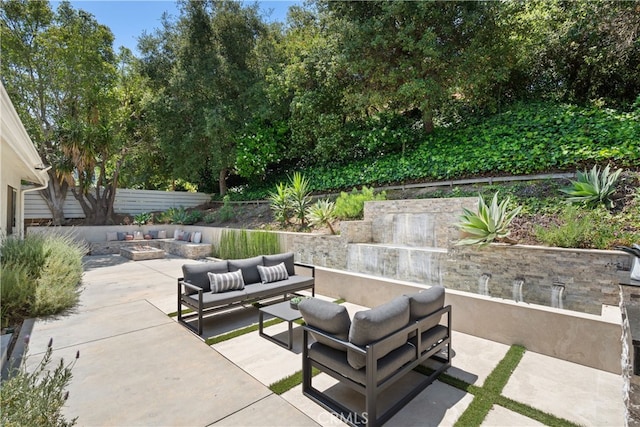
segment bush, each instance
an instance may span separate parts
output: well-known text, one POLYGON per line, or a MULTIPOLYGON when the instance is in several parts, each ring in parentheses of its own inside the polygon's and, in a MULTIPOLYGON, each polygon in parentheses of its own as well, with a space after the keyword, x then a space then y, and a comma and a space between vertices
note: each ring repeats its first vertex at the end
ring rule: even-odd
POLYGON ((220 222, 225 222, 230 220, 235 217, 235 211, 231 203, 230 197, 226 194, 223 198, 223 205, 218 211, 217 217, 220 222))
POLYGON ((336 220, 335 209, 335 203, 331 202, 328 200, 318 200, 314 205, 310 206, 307 210, 306 218, 311 226, 328 226, 332 235, 336 234, 332 224, 332 222, 336 220))
POLYGON ((568 202, 583 204, 584 206, 595 207, 602 204, 608 208, 613 208, 614 204, 611 198, 616 189, 615 186, 623 170, 619 169, 610 174, 610 167, 606 166, 602 171, 595 164, 590 172, 577 172, 577 180, 572 182, 571 187, 561 189, 562 192, 569 195, 568 202))
POLYGON ((367 201, 386 200, 386 193, 382 192, 375 195, 373 189, 363 186, 360 192, 355 189, 353 189, 351 193, 342 192, 336 201, 335 206, 335 215, 341 219, 362 219, 364 214, 364 203, 367 201))
POLYGON ((46 235, 29 235, 23 240, 12 237, 6 238, 2 241, 0 261, 2 265, 2 324, 18 321, 22 318, 58 314, 74 306, 78 299, 78 288, 82 275, 82 257, 86 252, 87 247, 74 241, 70 236, 52 234, 46 235))
POLYGON ((134 216, 133 224, 136 225, 141 226, 152 222, 154 216, 150 213, 144 212, 138 214, 134 216))
POLYGON ((79 356, 79 351, 74 361, 66 365, 62 359, 53 372, 48 369, 53 353, 51 340, 42 360, 32 372, 27 372, 26 363, 19 369, 14 369, 7 380, 3 382, 0 397, 1 417, 0 415, 1 425, 9 427, 30 426, 74 426, 77 419, 66 420, 62 413, 62 408, 69 394, 65 390, 72 379, 72 369, 79 356))
POLYGON ((509 227, 512 221, 522 208, 518 207, 508 212, 509 199, 508 197, 498 204, 498 192, 496 192, 493 197, 490 205, 487 205, 482 195, 479 195, 477 212, 473 212, 463 207, 463 213, 457 226, 467 237, 460 240, 456 245, 475 245, 484 246, 496 240, 503 240, 507 238, 510 232, 509 227))
POLYGON ((213 255, 222 259, 236 259, 247 258, 260 255, 276 254, 280 252, 280 239, 278 234, 264 231, 258 231, 236 230, 231 229, 227 230, 222 230, 218 251, 213 255))

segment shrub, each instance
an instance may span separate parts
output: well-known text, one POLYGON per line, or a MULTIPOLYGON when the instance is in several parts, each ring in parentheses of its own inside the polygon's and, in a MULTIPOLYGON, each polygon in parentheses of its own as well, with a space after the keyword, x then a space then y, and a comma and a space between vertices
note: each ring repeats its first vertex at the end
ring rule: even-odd
POLYGON ((17 265, 12 267, 0 266, 0 301, 3 301, 0 305, 0 313, 1 323, 0 327, 4 328, 29 316, 32 310, 32 306, 35 300, 35 281, 31 280, 23 266, 17 265))
POLYGON ((235 211, 231 203, 230 197, 226 194, 223 198, 223 206, 218 210, 217 217, 219 221, 224 222, 231 220, 235 217, 235 211))
POLYGON ((185 224, 194 224, 200 222, 203 218, 204 215, 202 211, 198 210, 190 210, 192 211, 188 212, 187 217, 185 224))
POLYGON ((307 208, 311 202, 309 187, 309 182, 300 172, 295 172, 293 176, 290 179, 290 189, 289 191, 290 203, 293 214, 300 222, 300 224, 304 226, 306 213, 307 208))
POLYGON ((577 180, 572 182, 571 187, 561 189, 562 192, 571 196, 566 200, 571 203, 579 203, 589 207, 595 207, 602 204, 608 208, 613 208, 614 204, 611 197, 615 191, 615 186, 622 171, 620 168, 611 174, 609 166, 605 167, 602 171, 595 165, 590 172, 577 172, 577 180))
POLYGON ((276 191, 269 194, 270 207, 273 212, 275 218, 284 226, 289 221, 292 209, 289 194, 289 188, 283 183, 278 183, 276 187, 276 191))
POLYGON ((152 222, 153 216, 151 213, 144 212, 138 214, 134 216, 134 220, 133 223, 135 225, 141 226, 152 222))
POLYGON ((210 224, 216 221, 218 217, 219 216, 215 213, 211 212, 205 215, 203 219, 205 223, 210 224))
POLYGON ((345 219, 362 219, 364 214, 364 203, 367 201, 386 200, 386 192, 381 192, 375 195, 373 189, 363 186, 361 191, 359 192, 354 188, 351 193, 342 192, 335 203, 335 214, 338 218, 345 219))
POLYGON ((306 218, 311 226, 323 226, 325 225, 329 227, 331 234, 336 234, 331 222, 336 221, 335 208, 335 203, 331 202, 328 200, 318 200, 314 205, 310 206, 307 210, 306 218))
POLYGON ((281 252, 279 234, 262 231, 258 231, 236 230, 230 229, 222 231, 218 248, 218 252, 213 255, 223 259, 239 259, 268 254, 275 254, 281 252))
POLYGON ((32 372, 27 371, 25 362, 20 369, 14 369, 7 380, 3 382, 0 396, 1 408, 0 424, 4 426, 74 426, 77 419, 67 420, 61 412, 69 393, 65 391, 72 378, 72 369, 79 356, 78 352, 74 361, 66 365, 62 359, 52 372, 48 368, 53 353, 51 340, 43 358, 32 372))
POLYGON ((508 212, 509 196, 498 204, 498 191, 494 195, 490 206, 487 205, 482 195, 479 195, 478 206, 478 211, 474 213, 463 207, 463 214, 460 218, 460 222, 457 225, 461 232, 469 236, 460 240, 456 245, 478 245, 483 246, 488 244, 495 240, 504 240, 509 234, 509 225, 522 208, 519 206, 508 212))

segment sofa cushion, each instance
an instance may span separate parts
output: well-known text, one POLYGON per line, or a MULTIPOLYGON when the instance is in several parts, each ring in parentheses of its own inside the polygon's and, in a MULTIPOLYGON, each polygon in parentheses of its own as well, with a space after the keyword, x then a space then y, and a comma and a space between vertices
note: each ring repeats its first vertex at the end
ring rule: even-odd
POLYGON ((263 260, 263 256, 257 256, 252 258, 233 260, 228 260, 229 272, 234 271, 241 270, 242 272, 243 278, 246 285, 258 283, 261 283, 261 279, 257 267, 258 265, 262 265, 263 260))
MULTIPOLYGON (((245 290, 235 290, 219 293, 215 293, 207 292, 202 295, 203 303, 203 307, 205 308, 215 307, 223 305, 230 304, 246 299, 246 294, 245 290)), ((187 295, 184 300, 190 304, 193 307, 197 308, 198 304, 198 295, 187 295)))
MULTIPOLYGON (((434 286, 428 289, 412 294, 408 295, 410 302, 410 311, 411 321, 415 321, 428 315, 444 307, 445 292, 444 287, 438 286, 434 286)), ((438 317, 423 326, 423 330, 428 329, 438 324, 440 320, 438 317)))
POLYGON ((240 290, 244 289, 244 282, 241 270, 232 272, 222 273, 207 273, 210 281, 211 293, 218 293, 235 290, 240 290))
MULTIPOLYGON (((361 311, 356 313, 353 318, 349 333, 349 341, 355 345, 362 347, 379 340, 408 325, 410 318, 410 310, 409 297, 402 295, 389 302, 369 310, 361 311)), ((398 334, 397 336, 378 346, 375 357, 380 358, 406 343, 407 339, 407 335, 398 334)), ((349 349, 348 354, 348 362, 354 369, 359 369, 365 366, 366 362, 365 356, 349 349)))
POLYGON ((158 239, 166 239, 167 237, 166 230, 159 230, 158 233, 158 239))
POLYGON ((200 232, 194 232, 192 235, 191 241, 194 243, 201 243, 202 237, 202 233, 200 232))
POLYGON ((106 235, 106 241, 117 241, 118 239, 118 232, 107 232, 106 235))
POLYGON ((124 241, 128 233, 126 232, 117 232, 118 241, 124 241))
POLYGON ((289 276, 295 275, 294 253, 290 252, 285 253, 270 255, 263 255, 263 266, 273 266, 278 264, 284 262, 289 276))
POLYGON ((301 290, 308 289, 312 287, 314 283, 314 279, 311 277, 299 275, 294 275, 285 280, 265 284, 260 283, 245 287, 247 295, 252 298, 263 298, 280 294, 291 293, 301 290))
POLYGON ((288 279, 289 276, 286 268, 284 262, 274 266, 265 267, 267 266, 258 265, 257 267, 262 283, 264 284, 288 279))
MULTIPOLYGON (((310 298, 304 300, 298 304, 298 308, 303 317, 304 321, 309 325, 322 330, 335 337, 344 341, 348 341, 349 329, 352 324, 345 306, 316 298, 310 298)), ((316 341, 344 352, 346 349, 316 334, 312 334, 316 341)))
POLYGON ((147 233, 151 236, 152 239, 158 239, 159 230, 152 230, 147 233))
POLYGON ((210 285, 210 281, 207 273, 221 273, 228 272, 228 268, 227 261, 221 261, 217 262, 210 262, 191 264, 184 264, 182 268, 184 280, 189 282, 194 285, 200 287, 207 292, 211 290, 210 285))

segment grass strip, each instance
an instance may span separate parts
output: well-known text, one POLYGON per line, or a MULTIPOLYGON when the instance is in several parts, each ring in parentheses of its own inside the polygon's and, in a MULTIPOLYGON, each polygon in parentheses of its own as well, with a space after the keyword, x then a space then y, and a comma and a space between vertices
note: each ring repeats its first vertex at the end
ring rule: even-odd
MULTIPOLYGON (((300 370, 291 375, 284 378, 270 385, 269 389, 276 394, 280 395, 301 384, 303 380, 302 375, 302 370, 300 370)), ((321 371, 314 367, 312 367, 312 376, 318 375, 321 371)))
MULTIPOLYGON (((222 342, 253 332, 257 331, 259 328, 259 324, 255 324, 220 335, 206 339, 205 342, 208 345, 213 345, 222 342)), ((263 328, 269 327, 283 322, 283 319, 272 319, 263 323, 263 328)))
MULTIPOLYGON (((194 312, 194 310, 192 309, 186 309, 182 311, 183 315, 186 315, 194 312)), ((178 315, 178 311, 176 311, 168 314, 169 317, 177 317, 178 315)))
POLYGON ((577 427, 580 425, 570 421, 545 412, 534 408, 528 405, 510 399, 501 395, 496 398, 495 404, 499 405, 507 409, 520 414, 549 426, 566 427, 577 427))
POLYGON ((499 395, 501 394, 503 389, 506 385, 510 377, 520 362, 526 350, 524 347, 517 345, 512 345, 505 356, 498 364, 486 379, 482 388, 487 391, 494 394, 499 395))

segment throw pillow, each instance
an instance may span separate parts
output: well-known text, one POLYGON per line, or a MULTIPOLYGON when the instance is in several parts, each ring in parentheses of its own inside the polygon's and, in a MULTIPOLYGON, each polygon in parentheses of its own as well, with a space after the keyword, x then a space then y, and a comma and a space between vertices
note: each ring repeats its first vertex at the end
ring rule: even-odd
POLYGON ((158 232, 158 239, 166 239, 167 237, 166 231, 165 230, 161 230, 159 231, 158 232))
POLYGON ((142 240, 144 237, 143 233, 140 231, 135 231, 134 234, 134 240, 142 240))
POLYGON ((260 277, 262 283, 269 283, 287 279, 289 278, 289 276, 284 262, 274 266, 268 267, 259 265, 257 266, 260 277))
POLYGON ((180 240, 179 236, 181 236, 183 232, 183 231, 179 229, 175 229, 174 232, 173 238, 176 240, 180 240))
POLYGON ((191 233, 189 232, 184 232, 181 240, 188 242, 190 241, 191 233))
POLYGON ((192 242, 195 243, 199 243, 201 242, 202 234, 201 232, 194 232, 192 235, 192 242))
POLYGON ((106 235, 106 240, 109 241, 115 241, 119 240, 118 236, 118 232, 107 232, 106 235))
POLYGON ((159 230, 150 230, 148 234, 150 235, 152 239, 158 239, 159 230))
POLYGON ((244 282, 242 273, 239 269, 238 271, 226 273, 207 273, 210 281, 211 293, 217 293, 234 290, 240 290, 244 289, 244 282))
POLYGON ((124 241, 126 238, 127 233, 125 232, 117 232, 118 240, 120 241, 124 241))

